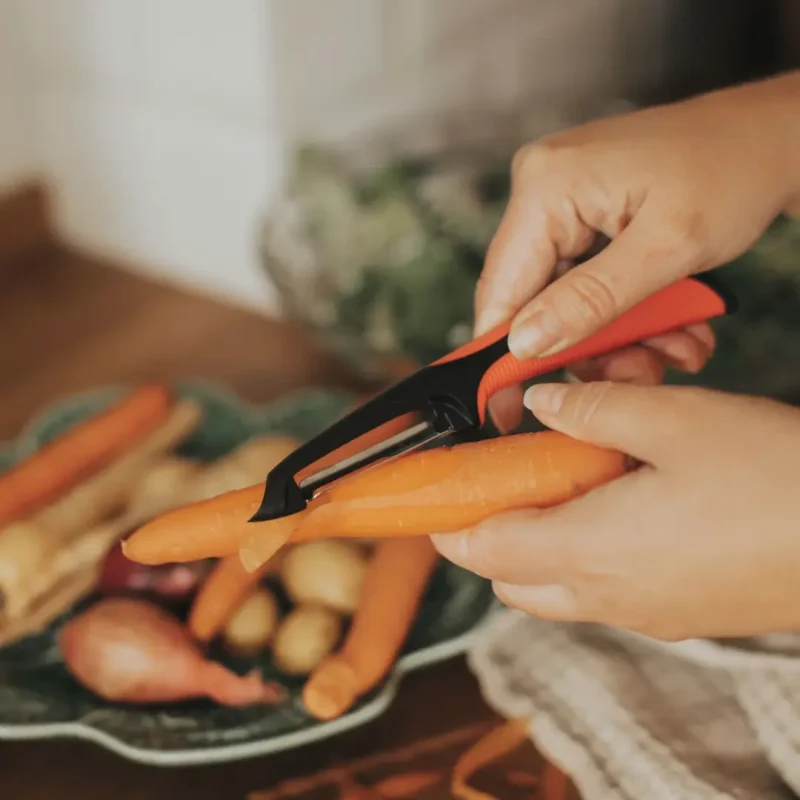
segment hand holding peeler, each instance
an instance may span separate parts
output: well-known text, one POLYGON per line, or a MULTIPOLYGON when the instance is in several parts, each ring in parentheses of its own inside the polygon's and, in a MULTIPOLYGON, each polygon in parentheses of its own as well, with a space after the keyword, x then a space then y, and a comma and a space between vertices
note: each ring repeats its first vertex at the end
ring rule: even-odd
POLYGON ((395 384, 357 408, 293 452, 269 472, 261 506, 250 521, 265 521, 301 512, 315 494, 354 471, 455 436, 457 441, 480 434, 486 421, 488 401, 498 391, 661 334, 735 312, 735 300, 720 283, 707 274, 678 281, 634 306, 600 331, 574 345, 546 357, 519 361, 508 350, 509 323, 503 324, 395 384), (399 434, 296 482, 296 474, 362 435, 401 416, 417 411, 420 421, 399 434))

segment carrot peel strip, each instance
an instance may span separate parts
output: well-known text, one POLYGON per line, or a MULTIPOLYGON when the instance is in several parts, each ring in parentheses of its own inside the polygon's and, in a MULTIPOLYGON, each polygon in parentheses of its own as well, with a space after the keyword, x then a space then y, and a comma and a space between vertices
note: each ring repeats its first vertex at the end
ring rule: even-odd
POLYGON ((451 793, 458 800, 498 800, 500 799, 469 786, 469 781, 478 771, 517 749, 528 737, 530 720, 526 718, 509 721, 491 731, 464 752, 459 758, 454 767, 451 778, 451 793))
POLYGON ((410 772, 408 773, 399 773, 388 777, 376 783, 374 787, 382 798, 390 799, 413 798, 420 792, 433 787, 442 780, 442 774, 437 772, 410 772))

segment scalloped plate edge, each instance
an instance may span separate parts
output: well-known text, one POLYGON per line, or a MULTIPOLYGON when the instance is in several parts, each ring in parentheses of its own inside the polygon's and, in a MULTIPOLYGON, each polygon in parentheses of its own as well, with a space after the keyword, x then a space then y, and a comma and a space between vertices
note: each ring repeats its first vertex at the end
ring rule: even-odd
POLYGON ((440 663, 467 652, 477 636, 499 607, 499 603, 493 603, 478 623, 465 634, 407 655, 398 660, 383 689, 371 702, 355 711, 336 720, 293 733, 240 744, 223 745, 204 748, 169 751, 150 750, 133 746, 112 735, 79 721, 37 725, 0 725, 0 740, 13 741, 26 741, 60 738, 71 738, 92 742, 132 761, 151 766, 176 767, 216 764, 270 754, 310 744, 342 733, 365 724, 377 718, 388 709, 395 698, 402 678, 414 670, 440 663))
MULTIPOLYGON (((365 724, 377 718, 389 708, 397 693, 399 685, 404 675, 418 669, 440 663, 467 652, 476 636, 493 615, 500 603, 493 602, 484 615, 471 630, 460 636, 414 652, 399 659, 381 691, 368 704, 336 720, 292 733, 244 743, 170 751, 162 751, 136 747, 113 735, 78 720, 68 722, 22 725, 0 725, 0 741, 29 741, 60 738, 76 739, 91 742, 132 761, 151 766, 175 767, 214 764, 266 755, 302 746, 334 736, 365 724)), ((40 432, 53 413, 67 410, 101 398, 114 398, 130 387, 126 383, 101 389, 72 394, 60 402, 52 403, 35 415, 14 440, 0 442, 0 452, 9 450, 22 457, 36 449, 40 432)), ((291 392, 264 404, 252 403, 225 389, 206 382, 189 380, 171 383, 178 390, 193 390, 241 409, 249 416, 259 417, 291 402, 294 397, 339 394, 343 397, 353 397, 352 393, 321 388, 312 388, 291 392)))

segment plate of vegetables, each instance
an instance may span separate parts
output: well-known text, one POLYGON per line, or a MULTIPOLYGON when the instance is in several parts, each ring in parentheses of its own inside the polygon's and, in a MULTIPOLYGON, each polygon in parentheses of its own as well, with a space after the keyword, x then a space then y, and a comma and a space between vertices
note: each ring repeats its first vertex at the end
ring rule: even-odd
POLYGON ((437 558, 425 537, 380 543, 370 537, 322 538, 292 544, 255 572, 245 570, 238 554, 142 565, 125 558, 119 545, 135 530, 172 511, 257 484, 286 453, 350 408, 357 399, 343 392, 306 391, 257 409, 218 389, 195 383, 108 388, 68 399, 36 418, 16 441, 0 447, 0 739, 82 738, 140 762, 169 767, 227 761, 291 748, 359 726, 381 713, 391 702, 402 673, 462 653, 494 603, 489 583, 437 558), (370 649, 362 668, 364 681, 349 699, 310 712, 302 694, 320 663, 356 649, 379 620, 386 642, 370 649), (383 608, 392 587, 380 575, 401 575, 405 558, 407 580, 395 581, 406 598, 407 616, 383 608))

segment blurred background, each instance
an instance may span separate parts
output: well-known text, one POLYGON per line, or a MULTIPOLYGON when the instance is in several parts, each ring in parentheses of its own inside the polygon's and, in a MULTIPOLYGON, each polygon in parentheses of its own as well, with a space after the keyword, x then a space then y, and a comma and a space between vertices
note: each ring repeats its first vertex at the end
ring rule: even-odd
MULTIPOLYGON (((304 439, 358 399, 355 394, 286 397, 288 392, 314 386, 367 391, 441 355, 470 338, 474 287, 490 240, 506 205, 510 158, 524 141, 585 121, 800 66, 799 0, 0 0, 0 444, 39 419, 18 448, 0 446, 0 473, 96 409, 101 398, 58 404, 71 395, 114 385, 201 380, 212 389, 188 393, 203 406, 202 426, 176 455, 141 465, 140 485, 155 493, 160 511, 186 500, 181 475, 219 467, 213 493, 262 481, 268 458, 260 448, 244 467, 237 448, 274 446, 276 432, 304 439), (258 402, 277 401, 261 418, 218 389, 258 402)), ((83 719, 91 708, 125 741, 145 741, 148 757, 207 742, 210 751, 234 741, 262 748, 277 727, 307 726, 294 707, 275 725, 259 710, 241 716, 207 705, 135 712, 83 694, 62 668, 52 637, 58 619, 99 591, 179 592, 182 612, 207 573, 134 570, 115 544, 151 513, 128 516, 140 484, 130 480, 107 510, 82 502, 91 522, 0 537, 0 737, 25 738, 37 721, 83 719), (110 543, 61 574, 53 566, 111 518, 110 543), (2 598, 9 576, 22 596, 15 618, 2 598)), ((139 769, 84 743, 1 743, 2 788, 13 798, 205 798, 226 797, 432 735, 496 721, 461 659, 408 679, 402 699, 381 723, 318 746, 234 769, 224 765, 190 773, 139 769)), ((781 218, 747 254, 724 269, 743 307, 718 325, 718 353, 696 382, 800 401, 800 224, 781 218)), ((417 621, 436 643, 444 620, 468 630, 475 622, 456 582, 446 583, 454 613, 434 591, 417 621)), ((256 663, 270 664, 265 638, 256 663)))
POLYGON ((798 62, 798 7, 792 0, 572 0, 568 4, 547 0, 272 0, 0 0, 0 198, 34 185, 47 192, 53 237, 73 252, 269 315, 290 314, 327 333, 322 339, 370 377, 405 365, 404 355, 424 360, 467 337, 472 292, 483 249, 503 208, 508 157, 521 140, 624 108, 673 98, 787 67, 798 62), (431 294, 444 303, 440 314, 431 314, 431 294))

